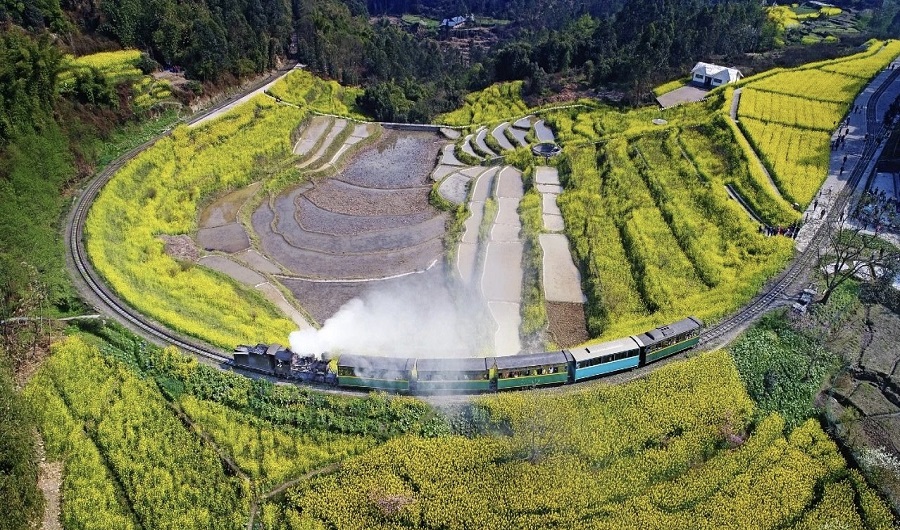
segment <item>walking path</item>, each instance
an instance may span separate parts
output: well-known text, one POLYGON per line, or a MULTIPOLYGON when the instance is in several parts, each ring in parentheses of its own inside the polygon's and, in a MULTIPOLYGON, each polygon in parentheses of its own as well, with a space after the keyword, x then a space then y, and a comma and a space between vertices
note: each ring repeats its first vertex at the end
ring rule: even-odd
POLYGON ((733 121, 737 122, 737 113, 740 101, 742 90, 742 88, 738 88, 734 90, 732 104, 730 110, 730 116, 733 121))
MULTIPOLYGON (((866 116, 870 99, 875 92, 888 78, 891 72, 888 68, 879 73, 873 81, 867 85, 854 102, 853 106, 859 105, 859 111, 855 113, 851 112, 844 123, 833 135, 832 141, 840 134, 847 133, 842 148, 832 151, 828 175, 816 196, 803 214, 804 223, 797 236, 795 246, 799 252, 805 250, 821 225, 826 221, 836 199, 844 189, 867 144, 866 135, 870 135, 868 142, 876 141, 873 137, 875 131, 869 131, 866 116)), ((880 127, 886 109, 900 94, 900 81, 891 84, 881 98, 875 113, 876 127, 880 127)), ((862 192, 869 174, 873 171, 881 152, 880 146, 871 159, 859 183, 859 188, 853 191, 855 195, 862 192)), ((847 209, 852 211, 856 198, 848 203, 847 209)))

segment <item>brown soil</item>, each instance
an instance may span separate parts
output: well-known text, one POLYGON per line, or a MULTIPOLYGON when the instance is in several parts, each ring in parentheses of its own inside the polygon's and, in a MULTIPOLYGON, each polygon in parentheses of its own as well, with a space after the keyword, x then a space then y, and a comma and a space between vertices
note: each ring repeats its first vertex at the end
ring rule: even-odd
MULTIPOLYGON (((825 391, 838 400, 820 400, 829 402, 828 407, 840 439, 854 450, 865 448, 882 448, 895 457, 900 457, 900 410, 896 388, 891 386, 888 377, 900 362, 900 350, 897 346, 897 338, 900 334, 900 316, 881 305, 873 305, 867 315, 865 308, 861 308, 850 316, 828 340, 827 345, 830 350, 841 353, 852 369, 842 372, 825 391)), ((895 507, 900 506, 900 481, 883 474, 875 477, 876 484, 888 496, 895 507)))
POLYGON ((867 416, 900 412, 900 410, 884 397, 879 390, 873 385, 867 382, 862 382, 850 396, 850 400, 861 412, 867 416))
POLYGON ((58 530, 62 528, 60 521, 61 502, 60 502, 63 473, 63 465, 59 462, 47 462, 45 449, 42 438, 37 434, 36 450, 39 461, 39 467, 38 486, 45 500, 44 511, 41 526, 42 530, 58 530))
POLYGON ((171 236, 167 235, 158 236, 165 242, 164 250, 168 255, 178 260, 194 262, 199 258, 199 250, 192 239, 186 235, 171 236))
POLYGON ((435 267, 420 275, 410 276, 374 282, 316 282, 293 279, 284 279, 280 280, 294 295, 306 311, 319 323, 323 323, 347 302, 354 298, 358 298, 372 288, 388 288, 402 285, 413 279, 419 279, 434 284, 444 276, 444 269, 439 262, 435 267))
POLYGON ((249 238, 245 230, 241 224, 237 222, 211 228, 200 229, 197 234, 197 240, 200 246, 206 250, 214 250, 232 253, 238 252, 249 248, 250 244, 249 238))
MULTIPOLYGON (((332 212, 318 207, 306 198, 302 196, 297 198, 296 214, 290 204, 277 199, 275 204, 279 217, 296 215, 298 221, 305 230, 338 236, 345 236, 363 233, 410 227, 427 221, 442 214, 436 210, 424 210, 416 213, 405 215, 390 215, 378 216, 352 215, 332 212)), ((258 222, 254 217, 254 228, 258 222)))
POLYGON ((331 179, 307 193, 306 197, 318 207, 332 212, 350 215, 380 216, 389 215, 406 215, 420 212, 428 208, 428 196, 430 188, 426 187, 390 190, 380 189, 367 189, 331 179))
POLYGON ((583 304, 560 302, 546 302, 549 324, 549 330, 552 340, 561 347, 571 347, 586 342, 589 338, 587 331, 583 304))
POLYGON ((336 178, 342 181, 370 188, 392 189, 416 187, 428 184, 430 174, 434 168, 435 162, 445 142, 435 133, 406 132, 384 129, 377 142, 364 148, 354 159, 336 178))
POLYGON ((424 222, 408 227, 361 233, 338 238, 327 234, 307 231, 292 217, 287 219, 280 217, 276 220, 274 232, 283 236, 288 243, 293 246, 321 252, 341 254, 350 253, 383 252, 408 248, 442 236, 445 230, 445 216, 437 216, 424 222))
POLYGON ((424 270, 442 257, 443 245, 441 239, 434 239, 417 246, 379 253, 333 254, 313 251, 291 246, 282 238, 276 236, 266 240, 264 247, 266 254, 276 260, 286 268, 301 277, 326 280, 331 279, 375 279, 424 270))
MULTIPOLYGON (((429 205, 430 186, 426 185, 443 141, 434 133, 414 133, 386 130, 375 143, 362 149, 335 178, 285 190, 268 203, 262 204, 252 215, 253 230, 258 234, 262 251, 294 274, 302 278, 322 280, 378 279, 425 270, 442 257, 446 215, 429 205)), ((310 310, 316 319, 334 309, 335 301, 324 311, 310 310)), ((349 287, 336 292, 355 291, 349 287)))
POLYGON ((202 210, 198 224, 200 228, 212 228, 235 222, 237 221, 237 215, 240 209, 259 187, 259 183, 257 182, 250 185, 228 193, 217 199, 208 205, 202 210))
POLYGON ((891 374, 900 359, 900 347, 898 347, 898 338, 900 338, 900 317, 883 306, 877 305, 872 307, 869 316, 872 323, 871 328, 872 332, 870 341, 862 354, 861 365, 865 368, 886 374, 891 374))

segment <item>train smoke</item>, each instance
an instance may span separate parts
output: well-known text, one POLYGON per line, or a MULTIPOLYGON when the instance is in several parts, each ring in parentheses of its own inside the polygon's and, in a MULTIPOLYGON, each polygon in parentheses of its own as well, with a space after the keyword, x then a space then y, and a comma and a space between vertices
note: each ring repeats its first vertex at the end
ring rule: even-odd
POLYGON ((487 337, 493 331, 485 329, 484 307, 477 298, 462 294, 450 294, 444 282, 417 275, 405 278, 400 282, 389 285, 379 284, 359 297, 348 301, 319 329, 296 331, 290 334, 290 344, 293 351, 301 354, 348 353, 363 355, 410 357, 453 357, 476 356, 484 353, 487 337))

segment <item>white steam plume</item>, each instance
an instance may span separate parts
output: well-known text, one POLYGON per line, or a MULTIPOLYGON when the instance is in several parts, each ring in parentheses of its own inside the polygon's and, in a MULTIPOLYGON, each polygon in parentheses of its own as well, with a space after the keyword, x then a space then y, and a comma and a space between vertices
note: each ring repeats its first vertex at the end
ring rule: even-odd
POLYGON ((451 296, 443 282, 419 277, 410 277, 399 283, 389 285, 381 284, 375 286, 360 297, 348 301, 318 330, 313 329, 292 332, 289 338, 292 351, 302 354, 319 354, 324 352, 403 357, 459 357, 483 355, 492 330, 485 330, 484 307, 478 298, 462 295, 451 296))

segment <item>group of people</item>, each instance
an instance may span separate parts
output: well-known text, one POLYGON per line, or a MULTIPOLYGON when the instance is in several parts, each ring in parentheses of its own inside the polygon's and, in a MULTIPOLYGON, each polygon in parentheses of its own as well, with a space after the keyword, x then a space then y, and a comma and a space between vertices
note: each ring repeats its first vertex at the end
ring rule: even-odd
POLYGON ((847 136, 849 132, 849 125, 845 123, 841 127, 838 131, 837 137, 831 142, 831 150, 835 151, 839 149, 843 149, 847 136))
POLYGON ((788 226, 780 226, 760 225, 758 232, 768 236, 783 236, 791 238, 795 238, 799 230, 799 224, 793 224, 788 226))
POLYGON ((898 233, 900 229, 900 200, 895 196, 888 194, 883 190, 872 190, 865 193, 859 201, 855 216, 865 230, 874 230, 876 234, 886 231, 898 233))

